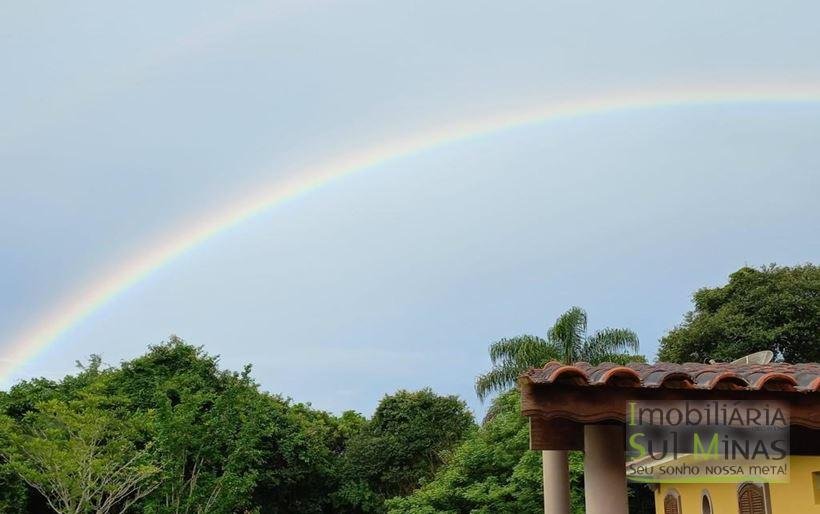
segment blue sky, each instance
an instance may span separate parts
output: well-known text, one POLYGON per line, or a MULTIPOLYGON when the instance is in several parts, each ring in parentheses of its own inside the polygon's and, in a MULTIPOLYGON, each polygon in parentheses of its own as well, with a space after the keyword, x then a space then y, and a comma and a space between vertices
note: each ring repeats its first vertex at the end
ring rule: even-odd
MULTIPOLYGON (((667 108, 588 117, 514 130, 451 145, 391 163, 335 183, 223 233, 166 266, 69 331, 13 377, 60 376, 91 352, 114 364, 174 333, 221 356, 225 366, 237 369, 250 361, 263 388, 334 411, 351 408, 369 413, 383 393, 429 385, 439 392, 460 394, 478 410, 471 381, 489 365, 485 347, 495 339, 525 333, 541 334, 562 311, 575 304, 587 308, 592 328, 626 326, 638 331, 645 355, 654 356, 659 336, 680 321, 695 288, 720 284, 738 266, 816 261, 819 254, 820 104, 758 104, 667 108)), ((577 2, 299 2, 157 2, 60 4, 43 2, 10 3, 0 7, 0 58, 4 64, 0 105, 0 354, 20 330, 35 325, 55 302, 70 297, 104 271, 143 249, 171 226, 206 215, 301 163, 366 147, 383 138, 563 98, 589 98, 691 84, 820 84, 819 8, 815 2, 634 2, 627 5, 577 2)))

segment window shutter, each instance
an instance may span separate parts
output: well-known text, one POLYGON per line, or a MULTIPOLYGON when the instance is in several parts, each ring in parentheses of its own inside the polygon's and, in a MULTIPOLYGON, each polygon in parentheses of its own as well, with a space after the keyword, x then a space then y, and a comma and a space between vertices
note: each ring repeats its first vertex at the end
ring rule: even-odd
POLYGON ((678 497, 671 494, 667 494, 664 500, 664 514, 681 514, 680 510, 680 506, 678 497))
POLYGON ((738 492, 739 510, 740 514, 767 514, 765 505, 763 489, 757 485, 751 484, 745 484, 740 487, 738 492))

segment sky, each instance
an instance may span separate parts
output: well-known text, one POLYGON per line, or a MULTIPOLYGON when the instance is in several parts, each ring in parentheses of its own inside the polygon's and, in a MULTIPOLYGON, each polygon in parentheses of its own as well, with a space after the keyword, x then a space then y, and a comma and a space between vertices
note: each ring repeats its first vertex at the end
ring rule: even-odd
MULTIPOLYGON (((350 408, 369 414, 385 393, 429 386, 439 393, 461 395, 477 413, 484 409, 473 394, 473 378, 488 368, 487 346, 496 339, 523 334, 543 335, 557 316, 575 304, 588 310, 591 328, 630 327, 640 335, 642 353, 653 359, 661 336, 681 321, 696 288, 721 285, 741 265, 817 263, 820 177, 820 102, 748 102, 675 105, 581 116, 490 133, 403 156, 327 184, 225 229, 156 269, 47 342, 35 356, 15 363, 2 388, 32 376, 61 377, 94 352, 114 366, 175 334, 220 356, 223 366, 235 370, 250 362, 262 388, 336 413, 350 408)), ((573 100, 714 87, 739 93, 770 83, 783 90, 802 85, 820 95, 820 6, 815 2, 631 2, 321 1, 6 3, 0 8, 0 357, 9 359, 22 334, 48 323, 48 313, 79 298, 101 277, 189 226, 282 181, 298 180, 299 170, 412 134, 434 133, 437 128, 573 100)))

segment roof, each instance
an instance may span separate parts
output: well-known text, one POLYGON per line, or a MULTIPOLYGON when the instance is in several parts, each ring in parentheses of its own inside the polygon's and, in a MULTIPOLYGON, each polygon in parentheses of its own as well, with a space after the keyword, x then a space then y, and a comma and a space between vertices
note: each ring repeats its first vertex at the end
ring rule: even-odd
POLYGON ((575 450, 583 448, 583 425, 606 423, 625 423, 628 401, 671 401, 748 400, 784 403, 788 405, 791 431, 790 451, 794 454, 820 455, 820 363, 797 364, 777 363, 762 364, 632 363, 624 365, 605 363, 594 366, 583 361, 569 365, 551 361, 543 367, 528 370, 520 376, 521 412, 530 419, 530 448, 542 450, 575 450))
POLYGON ((756 390, 794 392, 820 392, 820 363, 793 364, 781 363, 757 364, 734 364, 724 363, 710 364, 690 363, 680 364, 661 362, 653 364, 633 363, 622 365, 609 362, 593 366, 585 362, 568 365, 552 361, 541 368, 530 369, 521 375, 521 379, 532 384, 556 384, 592 387, 621 387, 656 389, 683 389, 752 391, 756 390))

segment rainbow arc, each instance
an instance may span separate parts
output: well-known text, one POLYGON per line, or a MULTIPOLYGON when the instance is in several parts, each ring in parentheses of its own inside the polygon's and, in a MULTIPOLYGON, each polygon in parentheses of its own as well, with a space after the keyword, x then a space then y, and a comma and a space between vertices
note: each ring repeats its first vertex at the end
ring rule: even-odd
POLYGON ((779 85, 731 87, 725 86, 688 87, 677 91, 665 90, 636 91, 632 93, 581 99, 530 107, 526 111, 506 112, 480 119, 451 124, 330 159, 321 164, 300 169, 294 169, 282 175, 290 178, 258 189, 254 195, 211 212, 194 223, 157 241, 132 259, 120 264, 110 273, 67 298, 41 317, 38 323, 9 340, 0 351, 0 380, 6 381, 14 371, 59 339, 67 331, 89 317, 102 306, 193 248, 229 229, 289 201, 299 198, 345 177, 381 167, 392 161, 431 151, 446 145, 492 135, 503 131, 564 120, 641 110, 677 107, 740 104, 779 104, 820 103, 820 84, 790 84, 779 85))

